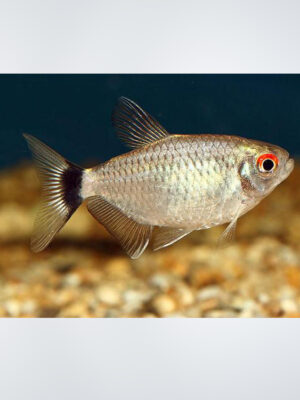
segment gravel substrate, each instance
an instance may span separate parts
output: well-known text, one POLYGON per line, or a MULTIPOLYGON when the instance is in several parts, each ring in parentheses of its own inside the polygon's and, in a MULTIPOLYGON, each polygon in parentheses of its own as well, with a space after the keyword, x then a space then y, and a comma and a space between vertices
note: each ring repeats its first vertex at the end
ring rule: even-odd
POLYGON ((38 254, 33 254, 29 247, 30 234, 39 195, 39 185, 33 168, 29 165, 2 172, 0 176, 0 317, 300 317, 300 168, 298 164, 292 175, 258 206, 239 220, 236 241, 224 248, 216 248, 216 240, 225 227, 220 227, 192 234, 170 247, 156 252, 148 250, 138 260, 130 260, 122 251, 119 246, 89 214, 83 204, 48 249, 38 254))

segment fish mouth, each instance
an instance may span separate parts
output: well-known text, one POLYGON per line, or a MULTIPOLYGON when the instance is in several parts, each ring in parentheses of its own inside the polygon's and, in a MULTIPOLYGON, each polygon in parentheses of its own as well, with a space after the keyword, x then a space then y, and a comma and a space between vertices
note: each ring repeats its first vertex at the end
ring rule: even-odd
POLYGON ((294 168, 294 160, 291 158, 289 158, 285 165, 285 172, 284 170, 285 174, 284 179, 286 179, 290 174, 292 172, 294 168))

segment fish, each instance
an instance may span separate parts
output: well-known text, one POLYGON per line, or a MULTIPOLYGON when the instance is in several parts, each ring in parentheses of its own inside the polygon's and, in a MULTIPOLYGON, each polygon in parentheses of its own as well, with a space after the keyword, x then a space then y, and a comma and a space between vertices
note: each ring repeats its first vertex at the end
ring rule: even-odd
POLYGON ((227 223, 229 224, 220 238, 225 241, 233 237, 238 218, 248 212, 285 180, 293 170, 294 162, 286 150, 276 145, 232 135, 208 134, 169 134, 160 123, 133 101, 125 97, 120 97, 111 116, 117 135, 133 150, 90 168, 83 168, 70 162, 34 137, 28 134, 24 135, 35 160, 42 186, 41 193, 41 204, 36 217, 31 243, 32 251, 37 252, 44 250, 81 204, 85 200, 89 212, 117 239, 124 250, 131 258, 136 259, 143 253, 153 236, 153 249, 158 250, 174 243, 195 230, 200 230, 227 223))

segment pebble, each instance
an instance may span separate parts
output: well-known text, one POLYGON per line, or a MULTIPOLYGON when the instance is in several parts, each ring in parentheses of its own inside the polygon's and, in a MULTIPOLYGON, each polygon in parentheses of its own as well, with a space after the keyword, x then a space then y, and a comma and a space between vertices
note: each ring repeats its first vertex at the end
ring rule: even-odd
POLYGON ((219 269, 217 269, 210 267, 201 266, 193 269, 190 274, 189 277, 192 286, 196 287, 197 288, 209 285, 220 283, 224 280, 224 276, 222 274, 219 269))
POLYGON ((184 313, 185 316, 191 318, 197 318, 202 317, 202 315, 201 306, 198 304, 193 304, 192 306, 185 308, 184 313))
POLYGON ((146 302, 150 299, 151 295, 151 291, 145 290, 146 289, 140 290, 128 289, 130 290, 126 290, 123 294, 123 297, 124 305, 122 309, 126 312, 135 312, 142 308, 145 302, 146 302))
POLYGON ((208 312, 203 316, 207 317, 212 318, 233 318, 238 317, 238 314, 236 312, 229 310, 213 310, 208 312))
POLYGON ((58 315, 58 317, 78 318, 79 317, 88 317, 89 315, 86 304, 83 303, 79 301, 74 303, 64 308, 58 315))
POLYGON ((239 316, 242 318, 247 318, 262 317, 265 315, 264 314, 259 304, 254 301, 254 300, 249 299, 243 302, 243 308, 241 311, 239 316))
POLYGON ((157 316, 155 314, 151 313, 146 313, 141 316, 144 318, 156 318, 157 316))
POLYGON ((120 292, 116 289, 114 285, 110 284, 109 286, 108 284, 99 287, 96 294, 99 301, 103 302, 109 305, 115 306, 120 304, 121 302, 121 296, 120 292))
POLYGON ((9 315, 9 316, 14 317, 19 317, 20 315, 21 309, 21 305, 20 301, 12 299, 9 299, 11 300, 7 300, 4 304, 4 307, 9 315))
POLYGON ((270 296, 266 293, 259 293, 258 297, 258 301, 263 304, 267 304, 270 300, 270 296))
POLYGON ((65 276, 64 280, 64 284, 67 286, 77 287, 81 284, 81 280, 79 274, 75 273, 69 273, 65 276))
POLYGON ((155 312, 162 316, 174 312, 176 309, 176 304, 173 298, 170 296, 166 294, 161 294, 157 296, 156 296, 152 302, 152 305, 155 312))
POLYGON ((22 313, 31 315, 35 312, 37 308, 37 304, 35 300, 31 299, 26 299, 21 305, 21 309, 22 313))
POLYGON ((200 310, 204 313, 211 310, 218 308, 220 304, 219 300, 216 298, 210 298, 205 300, 200 303, 200 310))
POLYGON ((283 299, 280 303, 281 309, 286 313, 296 313, 300 310, 299 309, 296 303, 291 299, 286 298, 288 299, 283 299))
POLYGON ((224 296, 224 292, 222 290, 219 286, 211 285, 213 286, 207 286, 207 287, 202 289, 197 292, 197 300, 201 301, 206 300, 212 298, 221 298, 224 296))
POLYGON ((195 296, 193 292, 187 285, 183 284, 177 284, 175 287, 176 298, 179 304, 184 307, 189 306, 195 301, 195 296))
POLYGON ((150 285, 155 287, 161 290, 162 291, 167 291, 171 286, 173 282, 172 276, 169 275, 165 273, 157 273, 153 275, 149 280, 150 285))
POLYGON ((49 301, 52 306, 64 307, 64 306, 73 302, 77 298, 76 293, 75 288, 69 287, 71 288, 62 288, 64 289, 58 291, 54 290, 49 290, 49 292, 47 293, 49 301))

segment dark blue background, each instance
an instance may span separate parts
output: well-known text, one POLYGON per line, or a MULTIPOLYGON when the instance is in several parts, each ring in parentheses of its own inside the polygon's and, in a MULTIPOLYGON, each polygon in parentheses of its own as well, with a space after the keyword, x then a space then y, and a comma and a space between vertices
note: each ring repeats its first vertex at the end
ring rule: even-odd
POLYGON ((170 133, 229 133, 271 142, 283 146, 294 155, 300 154, 299 128, 300 124, 300 75, 127 75, 0 75, 0 128, 1 142, 0 167, 8 166, 29 157, 21 132, 30 133, 44 141, 70 160, 78 163, 103 161, 127 150, 114 133, 111 123, 111 113, 118 96, 126 96, 135 101, 156 118, 170 133))

